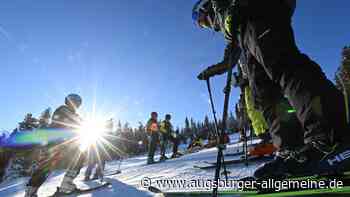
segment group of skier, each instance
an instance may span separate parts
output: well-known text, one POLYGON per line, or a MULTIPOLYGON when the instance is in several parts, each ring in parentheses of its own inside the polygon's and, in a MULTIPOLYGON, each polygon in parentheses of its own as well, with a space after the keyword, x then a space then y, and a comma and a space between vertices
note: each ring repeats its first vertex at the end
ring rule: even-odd
POLYGON ((180 142, 180 140, 177 134, 174 130, 171 122, 171 116, 170 114, 166 114, 164 120, 160 122, 158 120, 158 113, 156 112, 152 112, 151 117, 148 121, 146 126, 146 130, 148 135, 148 155, 147 164, 151 164, 155 163, 154 158, 155 152, 157 148, 158 141, 159 141, 160 147, 160 161, 163 161, 167 159, 166 152, 167 146, 169 141, 173 143, 172 155, 171 158, 175 158, 181 155, 181 154, 178 150, 178 146, 180 142))
POLYGON ((224 73, 238 63, 242 80, 246 81, 240 84, 242 94, 246 94, 245 99, 252 98, 254 108, 261 113, 263 119, 266 123, 267 128, 278 151, 274 160, 266 163, 257 169, 254 175, 257 179, 261 179, 277 177, 284 177, 290 174, 297 175, 329 173, 331 171, 336 174, 339 169, 349 169, 349 159, 345 158, 336 162, 332 162, 326 167, 321 165, 327 163, 327 159, 332 161, 336 156, 349 150, 347 143, 349 139, 349 126, 346 120, 346 110, 342 94, 331 81, 327 79, 320 66, 306 55, 300 52, 295 42, 291 21, 296 7, 296 0, 276 0, 264 1, 242 0, 200 0, 193 8, 192 16, 198 26, 222 33, 226 40, 227 44, 222 62, 209 67, 198 75, 199 80, 207 80, 214 75, 224 73))

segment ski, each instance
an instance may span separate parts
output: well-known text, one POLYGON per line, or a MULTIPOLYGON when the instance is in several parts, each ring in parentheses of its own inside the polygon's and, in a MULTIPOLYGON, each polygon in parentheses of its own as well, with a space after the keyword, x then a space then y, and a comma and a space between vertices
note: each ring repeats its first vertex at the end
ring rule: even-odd
MULTIPOLYGON (((106 177, 116 175, 121 173, 121 171, 119 170, 114 171, 108 172, 103 175, 103 177, 106 177)), ((92 181, 100 179, 100 177, 95 177, 91 178, 87 180, 83 181, 85 182, 92 181)))
POLYGON ((81 189, 83 188, 79 188, 71 192, 67 193, 62 193, 58 192, 58 188, 57 187, 57 191, 52 195, 48 197, 62 197, 72 195, 76 195, 88 193, 94 191, 105 188, 111 185, 111 183, 107 182, 105 182, 100 185, 92 187, 81 189))
MULTIPOLYGON (((273 156, 269 156, 259 157, 253 156, 255 157, 249 157, 248 160, 250 162, 265 162, 270 160, 273 159, 273 156)), ((202 169, 211 169, 216 168, 216 165, 218 165, 214 162, 203 162, 206 164, 202 165, 196 165, 192 166, 195 168, 202 169)), ((225 163, 227 165, 234 164, 238 164, 246 162, 244 158, 240 158, 238 159, 230 160, 226 160, 225 163)))
MULTIPOLYGON (((218 191, 218 195, 220 196, 241 197, 249 197, 253 196, 262 197, 292 197, 296 196, 301 197, 338 197, 349 196, 350 194, 350 187, 346 186, 346 187, 334 189, 317 189, 297 191, 279 192, 264 194, 262 194, 257 191, 244 191, 232 190, 218 191)), ((201 197, 212 197, 212 192, 210 191, 191 191, 183 192, 179 191, 171 192, 159 192, 160 191, 156 192, 153 193, 160 194, 165 197, 201 197)), ((152 193, 152 190, 148 190, 151 191, 152 193)))
POLYGON ((122 173, 122 171, 120 170, 115 170, 117 171, 113 171, 105 173, 103 176, 110 176, 122 173))
POLYGON ((241 152, 231 153, 227 153, 223 155, 226 157, 231 157, 240 156, 244 154, 244 153, 240 151, 241 152))
MULTIPOLYGON (((300 189, 298 190, 295 188, 282 189, 278 191, 274 190, 263 190, 256 188, 252 188, 244 190, 233 189, 229 189, 219 190, 218 193, 219 196, 228 196, 243 197, 247 196, 270 197, 295 197, 293 196, 307 197, 305 196, 312 197, 310 196, 316 197, 323 196, 321 197, 342 196, 350 196, 350 173, 346 173, 336 176, 333 175, 294 177, 290 177, 282 180, 286 180, 293 181, 291 180, 306 181, 325 181, 327 188, 320 188, 300 189), (342 180, 343 182, 342 187, 335 188, 334 186, 332 187, 329 186, 332 180, 342 180)), ((208 196, 208 197, 212 196, 212 192, 208 190, 198 191, 163 191, 156 187, 152 186, 147 189, 151 192, 158 194, 162 194, 162 196, 166 197, 189 196, 204 197, 208 196)), ((249 181, 256 180, 252 177, 246 177, 239 180, 243 181, 249 181)))

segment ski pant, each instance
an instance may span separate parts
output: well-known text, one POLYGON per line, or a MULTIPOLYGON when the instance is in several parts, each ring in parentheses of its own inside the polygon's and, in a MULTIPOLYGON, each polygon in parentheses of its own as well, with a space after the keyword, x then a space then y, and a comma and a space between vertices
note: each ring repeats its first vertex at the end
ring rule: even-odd
POLYGON ((170 140, 172 141, 173 145, 173 150, 172 148, 173 155, 176 155, 178 152, 178 147, 180 142, 178 138, 171 135, 170 140))
MULTIPOLYGON (((46 180, 50 174, 52 170, 53 170, 58 166, 59 162, 63 159, 63 154, 61 153, 67 151, 67 150, 63 148, 60 149, 59 147, 54 147, 44 150, 42 150, 42 159, 40 159, 39 165, 38 167, 33 173, 27 185, 29 186, 36 187, 40 187, 46 180)), ((71 171, 75 171, 77 175, 78 173, 79 175, 80 170, 83 166, 85 159, 85 155, 81 154, 79 149, 75 149, 71 157, 73 160, 70 164, 68 170, 67 168, 67 172, 71 171)), ((70 154, 73 151, 69 151, 70 154)))
POLYGON ((105 161, 103 160, 99 161, 95 161, 90 163, 89 164, 85 172, 85 176, 86 178, 91 176, 92 171, 95 167, 97 164, 97 167, 95 171, 95 173, 93 177, 95 178, 99 177, 99 178, 103 177, 103 173, 105 166, 105 161))
POLYGON ((165 157, 167 145, 168 145, 169 137, 170 136, 166 133, 161 133, 160 138, 160 151, 161 157, 165 157))
POLYGON ((178 138, 173 136, 174 135, 169 134, 165 133, 167 134, 162 133, 161 138, 161 156, 165 156, 166 148, 167 145, 169 141, 173 144, 172 154, 175 155, 179 152, 178 151, 179 139, 178 138))
POLYGON ((6 169, 13 155, 14 154, 9 151, 3 150, 0 149, 0 183, 2 182, 6 172, 6 169))
POLYGON ((156 149, 158 137, 158 134, 154 132, 152 133, 148 136, 148 162, 152 162, 154 161, 154 157, 156 149))
POLYGON ((256 107, 263 112, 263 115, 269 127, 269 132, 272 138, 273 143, 276 148, 280 150, 292 150, 300 147, 304 144, 303 139, 303 130, 301 125, 295 114, 290 112, 293 108, 289 104, 288 100, 280 93, 281 91, 279 87, 271 81, 265 73, 262 66, 252 58, 249 61, 249 81, 253 91, 254 102, 256 107))
MULTIPOLYGON (((245 52, 248 54, 259 63, 257 67, 265 77, 266 80, 272 88, 268 90, 269 99, 264 99, 263 108, 264 114, 269 114, 274 108, 274 101, 279 97, 285 96, 291 105, 296 111, 297 118, 301 123, 303 130, 303 139, 306 144, 316 140, 321 140, 330 144, 337 142, 343 142, 347 143, 349 138, 349 129, 346 120, 344 100, 341 92, 328 80, 318 64, 313 61, 307 56, 299 51, 296 45, 291 24, 291 17, 288 11, 289 8, 280 1, 276 0, 272 0, 251 11, 258 17, 250 16, 242 27, 242 33, 240 39, 245 52)), ((281 141, 289 141, 288 136, 280 135, 281 141)))

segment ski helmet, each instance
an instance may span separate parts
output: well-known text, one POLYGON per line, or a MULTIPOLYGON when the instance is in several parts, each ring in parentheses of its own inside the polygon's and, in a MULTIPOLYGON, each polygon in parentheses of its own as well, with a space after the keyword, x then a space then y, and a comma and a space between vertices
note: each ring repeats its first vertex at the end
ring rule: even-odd
POLYGON ((82 98, 77 94, 69 94, 65 99, 65 104, 69 106, 73 106, 72 105, 76 108, 79 108, 82 103, 82 98))
POLYGON ((170 120, 171 119, 171 115, 170 114, 166 114, 165 117, 166 120, 170 120))
POLYGON ((210 0, 199 0, 194 6, 192 10, 192 18, 200 27, 205 28, 214 28, 214 22, 213 24, 214 18, 214 14, 211 2, 210 0))
POLYGON ((152 118, 154 116, 158 116, 158 113, 156 112, 152 112, 151 114, 152 118))

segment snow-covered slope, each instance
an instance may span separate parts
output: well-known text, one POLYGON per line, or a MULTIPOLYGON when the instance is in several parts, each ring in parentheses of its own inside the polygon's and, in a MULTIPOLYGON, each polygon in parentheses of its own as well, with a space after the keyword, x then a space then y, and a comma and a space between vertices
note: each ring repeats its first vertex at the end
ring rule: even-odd
MULTIPOLYGON (((188 154, 176 159, 168 160, 164 162, 150 165, 146 165, 146 156, 141 156, 125 159, 120 166, 119 161, 113 161, 106 164, 106 171, 112 171, 121 168, 122 173, 117 175, 108 176, 105 180, 112 183, 112 187, 97 191, 88 194, 80 195, 86 197, 90 196, 99 197, 126 196, 130 197, 137 196, 150 196, 154 195, 144 189, 141 184, 141 180, 146 177, 152 180, 161 179, 184 179, 189 180, 208 179, 212 179, 214 175, 214 170, 202 170, 193 168, 193 165, 199 164, 204 161, 216 161, 216 157, 217 151, 216 148, 206 149, 192 154, 188 154)), ((22 178, 9 182, 5 182, 0 185, 0 197, 14 196, 17 197, 24 195, 24 188, 28 178, 22 178)), ((45 197, 54 193, 63 176, 63 172, 54 172, 40 189, 38 193, 40 197, 45 197)), ((252 163, 247 167, 242 164, 230 165, 226 167, 230 173, 228 178, 235 179, 246 176, 251 175, 259 163, 252 163)), ((242 144, 232 144, 227 147, 225 153, 233 153, 242 149, 242 144)), ((76 180, 76 184, 82 187, 86 186, 82 181, 84 168, 80 175, 76 180)), ((237 157, 227 157, 226 159, 239 158, 237 157)), ((255 144, 257 141, 253 141, 255 144)))

